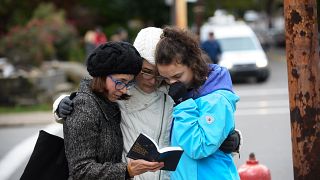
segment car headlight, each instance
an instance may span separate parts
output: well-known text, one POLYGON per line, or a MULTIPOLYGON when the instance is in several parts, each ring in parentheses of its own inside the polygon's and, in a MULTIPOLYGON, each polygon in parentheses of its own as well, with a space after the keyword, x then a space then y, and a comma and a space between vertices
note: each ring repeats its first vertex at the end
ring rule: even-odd
POLYGON ((267 60, 263 60, 265 59, 257 61, 256 62, 256 66, 260 68, 265 67, 269 64, 268 63, 267 60))
POLYGON ((233 67, 233 63, 229 61, 221 61, 219 64, 219 65, 224 67, 228 69, 231 69, 233 67))

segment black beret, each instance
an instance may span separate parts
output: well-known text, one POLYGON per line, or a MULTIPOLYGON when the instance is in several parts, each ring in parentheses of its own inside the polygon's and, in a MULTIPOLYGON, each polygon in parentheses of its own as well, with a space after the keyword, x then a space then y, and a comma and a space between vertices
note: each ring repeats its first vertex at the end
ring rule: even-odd
POLYGON ((87 69, 89 73, 92 77, 100 77, 107 76, 111 74, 127 74, 138 75, 141 70, 142 66, 143 59, 138 52, 134 47, 134 46, 129 43, 125 42, 107 42, 97 47, 89 56, 87 60, 87 69))

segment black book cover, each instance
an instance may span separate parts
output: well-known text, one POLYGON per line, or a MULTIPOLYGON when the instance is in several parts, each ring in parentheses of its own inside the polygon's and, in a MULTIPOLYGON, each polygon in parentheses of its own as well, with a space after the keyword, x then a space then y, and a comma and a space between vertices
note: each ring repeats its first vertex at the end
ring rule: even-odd
POLYGON ((179 162, 180 159, 183 152, 183 150, 179 147, 167 147, 160 149, 159 150, 158 146, 153 139, 144 134, 140 133, 140 134, 129 151, 127 155, 127 157, 131 158, 132 159, 143 159, 149 161, 153 161, 164 162, 164 167, 160 170, 163 170, 174 171, 179 162))

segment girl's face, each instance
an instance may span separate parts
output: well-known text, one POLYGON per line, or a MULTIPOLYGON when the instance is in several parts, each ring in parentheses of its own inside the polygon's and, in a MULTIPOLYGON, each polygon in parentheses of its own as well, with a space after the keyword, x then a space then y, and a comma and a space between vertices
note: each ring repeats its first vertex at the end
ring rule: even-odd
POLYGON ((175 61, 174 60, 172 64, 166 65, 158 64, 157 66, 159 73, 164 79, 166 82, 166 83, 170 84, 174 83, 178 81, 184 83, 188 89, 189 88, 190 88, 193 78, 193 73, 191 69, 187 66, 186 65, 180 64, 175 61))
POLYGON ((108 93, 108 94, 107 98, 111 101, 114 102, 120 98, 123 94, 126 94, 128 89, 133 85, 134 85, 133 81, 134 75, 128 74, 113 74, 108 76, 107 75, 106 82, 106 87, 105 87, 108 93))

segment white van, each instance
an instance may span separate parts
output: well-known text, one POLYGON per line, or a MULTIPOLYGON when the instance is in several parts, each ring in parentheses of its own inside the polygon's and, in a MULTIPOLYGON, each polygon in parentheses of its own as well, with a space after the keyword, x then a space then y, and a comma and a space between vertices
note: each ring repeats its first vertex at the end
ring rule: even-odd
POLYGON ((215 39, 219 42, 221 47, 222 53, 218 64, 227 68, 228 68, 233 80, 234 79, 252 77, 256 77, 258 82, 262 82, 267 80, 269 76, 269 71, 268 60, 265 53, 262 48, 255 34, 250 27, 243 22, 234 21, 219 19, 219 22, 214 22, 210 21, 202 26, 200 32, 200 38, 201 42, 207 40, 209 32, 214 32, 215 39))

